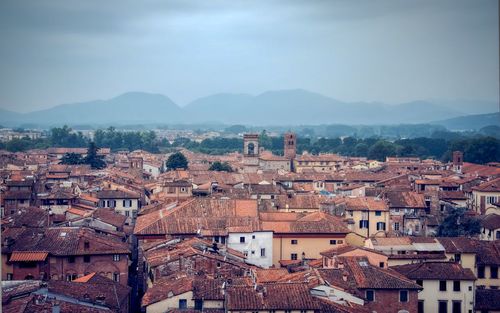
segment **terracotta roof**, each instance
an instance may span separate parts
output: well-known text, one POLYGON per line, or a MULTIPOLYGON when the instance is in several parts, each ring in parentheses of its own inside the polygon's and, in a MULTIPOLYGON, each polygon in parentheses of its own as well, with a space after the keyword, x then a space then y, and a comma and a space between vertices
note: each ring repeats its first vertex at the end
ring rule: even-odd
POLYGON ((149 305, 163 300, 169 297, 169 294, 174 295, 179 295, 193 290, 193 285, 194 277, 183 276, 185 277, 176 278, 169 277, 161 278, 155 281, 152 286, 148 288, 142 299, 141 306, 144 307, 149 305))
POLYGON ((347 210, 351 210, 355 211, 357 210, 382 211, 388 211, 389 208, 386 200, 381 199, 373 197, 344 197, 342 198, 335 198, 334 203, 337 204, 346 204, 347 210))
POLYGON ((494 213, 492 214, 488 214, 481 218, 481 226, 487 229, 493 230, 495 229, 499 229, 500 227, 500 215, 494 213))
POLYGON ((365 251, 369 253, 372 253, 384 256, 386 256, 385 254, 376 250, 363 247, 354 246, 346 244, 347 245, 343 245, 335 247, 331 249, 320 252, 321 255, 326 257, 341 256, 346 253, 351 252, 357 250, 361 250, 365 251))
POLYGON ((364 298, 364 293, 360 292, 359 289, 422 289, 422 287, 395 271, 390 269, 383 269, 379 267, 371 265, 365 257, 338 257, 337 260, 343 264, 343 268, 333 269, 318 269, 318 272, 327 284, 341 287, 347 290, 351 290, 364 298), (347 280, 343 280, 343 276, 347 276, 347 280))
POLYGON ((445 247, 447 253, 474 253, 476 256, 476 264, 483 264, 487 265, 492 264, 500 264, 500 249, 498 246, 500 243, 499 241, 483 241, 475 239, 471 239, 463 237, 439 237, 438 239, 441 244, 445 247))
POLYGON ((8 248, 12 251, 34 252, 41 251, 45 251, 53 255, 67 256, 76 255, 116 254, 130 254, 130 248, 128 244, 121 241, 121 238, 115 238, 111 236, 102 235, 97 233, 92 229, 84 227, 51 227, 42 231, 32 228, 24 228, 15 236, 13 244, 8 248), (89 243, 88 249, 85 246, 85 242, 89 243))
POLYGON ((439 193, 439 197, 440 199, 451 200, 465 200, 467 199, 464 192, 462 191, 440 191, 439 193))
POLYGON ((121 190, 102 190, 97 192, 97 198, 102 199, 136 199, 140 198, 140 195, 136 193, 132 192, 128 192, 121 190))
POLYGON ((472 190, 476 191, 485 192, 500 192, 500 178, 498 178, 491 181, 486 182, 475 187, 472 187, 472 190))
POLYGON ((84 302, 89 302, 102 305, 116 311, 128 304, 131 287, 125 286, 106 277, 96 274, 87 279, 83 282, 71 281, 72 282, 50 280, 48 283, 48 288, 49 292, 64 295, 78 300, 84 302), (102 297, 103 304, 97 302, 97 297, 102 297))
POLYGON ((324 212, 313 212, 315 213, 303 214, 298 214, 295 216, 295 220, 290 220, 291 215, 284 213, 279 213, 273 214, 271 220, 267 219, 271 216, 268 214, 260 214, 261 220, 262 230, 272 231, 275 233, 319 233, 326 234, 337 233, 346 234, 350 232, 347 228, 346 224, 339 218, 324 212), (279 214, 283 214, 283 219, 281 219, 279 214))
POLYGON ((257 290, 252 286, 230 286, 226 291, 226 308, 229 310, 241 311, 268 310, 315 310, 319 309, 319 304, 310 293, 308 287, 303 284, 291 283, 278 283, 274 284, 268 284, 257 288, 257 290))
POLYGON ((275 282, 279 280, 282 277, 288 274, 288 270, 284 268, 273 268, 269 269, 256 269, 255 272, 256 279, 257 283, 264 283, 275 282))
POLYGON ((476 278, 472 271, 469 269, 463 268, 459 263, 438 261, 436 262, 425 262, 395 266, 390 268, 404 275, 410 279, 415 280, 419 279, 426 280, 475 280, 476 278))
POLYGON ((389 201, 389 205, 391 208, 395 207, 396 208, 424 208, 426 207, 424 195, 416 192, 400 191, 386 191, 386 196, 389 201))
POLYGON ((32 262, 45 261, 48 255, 48 252, 42 251, 14 251, 11 256, 9 261, 12 262, 32 262))
POLYGON ((138 217, 134 230, 135 235, 195 234, 203 231, 207 231, 213 234, 218 233, 221 235, 225 235, 231 227, 245 228, 247 233, 259 229, 259 224, 257 212, 257 200, 216 199, 196 198, 185 202, 172 209, 162 209, 158 211, 143 215, 138 217))
POLYGON ((93 277, 95 277, 93 276, 97 274, 95 272, 91 273, 87 275, 80 277, 72 281, 75 282, 84 283, 88 282, 93 277))

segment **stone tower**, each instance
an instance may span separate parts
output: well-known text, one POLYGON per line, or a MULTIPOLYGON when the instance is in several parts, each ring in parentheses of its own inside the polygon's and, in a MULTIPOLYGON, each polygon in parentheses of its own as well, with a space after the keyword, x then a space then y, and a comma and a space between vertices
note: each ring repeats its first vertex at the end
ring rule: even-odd
POLYGON ((284 156, 289 159, 291 159, 295 158, 296 154, 296 134, 294 133, 289 132, 284 134, 284 156))
POLYGON ((453 151, 453 170, 457 173, 462 173, 463 159, 463 152, 459 151, 453 151))
POLYGON ((259 153, 260 155, 259 146, 259 134, 244 134, 243 160, 244 166, 244 172, 255 172, 258 170, 259 162, 259 153))
POLYGON ((259 155, 259 135, 257 134, 244 134, 244 149, 243 153, 245 157, 258 157, 259 155))

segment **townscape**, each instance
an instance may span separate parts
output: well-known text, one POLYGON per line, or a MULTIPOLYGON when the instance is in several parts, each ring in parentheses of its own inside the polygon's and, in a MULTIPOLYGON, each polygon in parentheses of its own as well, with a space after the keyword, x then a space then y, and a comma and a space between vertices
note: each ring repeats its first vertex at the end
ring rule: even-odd
POLYGON ((33 149, 22 152, 0 151, 2 234, 2 312, 272 312, 388 312, 484 313, 500 311, 500 279, 497 272, 500 262, 500 163, 477 164, 464 161, 464 151, 453 151, 450 162, 412 157, 387 156, 384 161, 326 153, 297 153, 297 134, 289 132, 279 135, 283 143, 283 155, 278 155, 261 148, 259 134, 245 133, 240 152, 211 155, 180 148, 171 153, 151 153, 144 150, 118 151, 106 147, 33 149), (71 162, 74 156, 90 162, 71 162))

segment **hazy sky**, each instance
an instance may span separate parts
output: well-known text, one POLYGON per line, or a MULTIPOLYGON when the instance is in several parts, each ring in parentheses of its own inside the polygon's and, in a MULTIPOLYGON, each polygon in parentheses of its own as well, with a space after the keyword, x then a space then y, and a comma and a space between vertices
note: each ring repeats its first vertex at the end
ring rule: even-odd
POLYGON ((113 1, 38 1, 2 0, 0 4, 0 107, 18 111, 30 111, 64 103, 109 98, 128 91, 141 91, 163 93, 182 106, 197 97, 223 92, 258 94, 267 90, 301 88, 349 101, 380 101, 392 103, 430 98, 498 100, 499 73, 498 26, 498 0, 402 0, 380 1, 371 0, 279 1, 266 0, 134 1, 117 0, 113 1))

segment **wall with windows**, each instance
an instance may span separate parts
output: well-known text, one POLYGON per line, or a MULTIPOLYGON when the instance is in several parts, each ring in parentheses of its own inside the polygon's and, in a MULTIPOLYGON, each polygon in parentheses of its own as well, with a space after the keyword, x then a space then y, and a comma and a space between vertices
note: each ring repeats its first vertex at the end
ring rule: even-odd
MULTIPOLYGON (((453 310, 453 306, 460 306, 460 311, 458 312, 467 313, 473 309, 474 298, 475 290, 474 281, 459 280, 455 284, 453 280, 425 280, 416 283, 422 284, 423 290, 418 295, 418 299, 422 304, 424 313, 431 312, 439 313, 439 302, 446 303, 447 311, 448 313, 457 312, 453 310), (459 283, 459 287, 455 285, 459 283), (441 290, 445 287, 445 290, 441 290)), ((442 308, 445 304, 441 304, 442 308)))
POLYGON ((194 303, 192 290, 178 295, 173 295, 168 298, 168 294, 165 294, 165 299, 161 301, 151 304, 145 307, 147 313, 161 313, 166 312, 172 309, 182 309, 179 307, 185 303, 186 305, 185 309, 194 309, 194 303))
POLYGON ((365 237, 369 237, 375 234, 380 232, 384 232, 389 230, 389 211, 370 211, 350 210, 346 210, 346 218, 352 218, 354 222, 350 227, 352 231, 360 235, 365 237))
POLYGON ((137 216, 137 212, 139 208, 139 199, 99 199, 99 207, 104 208, 112 208, 118 213, 126 216, 135 218, 137 216))
POLYGON ((247 263, 266 268, 272 267, 273 261, 273 232, 254 232, 252 233, 231 233, 228 235, 227 246, 243 253, 247 255, 247 263))
POLYGON ((308 259, 315 259, 322 258, 320 252, 342 245, 346 244, 345 234, 274 234, 273 243, 273 264, 280 267, 279 260, 302 260, 303 258, 308 259))

